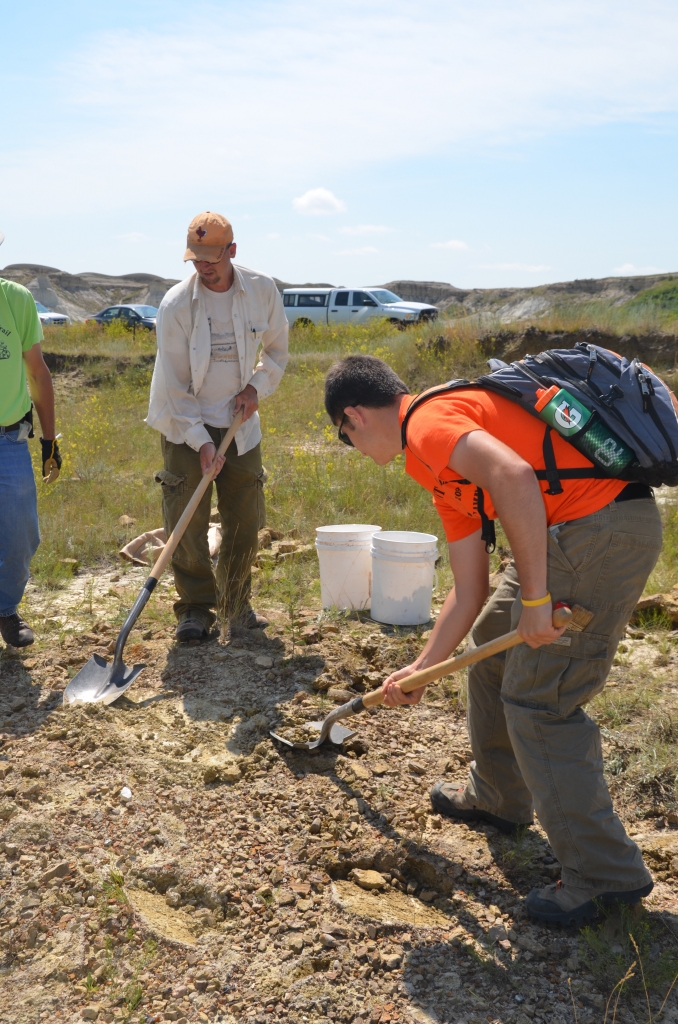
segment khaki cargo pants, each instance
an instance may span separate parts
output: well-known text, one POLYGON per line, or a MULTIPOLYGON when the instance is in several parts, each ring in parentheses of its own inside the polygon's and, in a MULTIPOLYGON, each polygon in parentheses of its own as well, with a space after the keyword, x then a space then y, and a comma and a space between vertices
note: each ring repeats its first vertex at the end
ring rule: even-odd
MULTIPOLYGON (((207 540, 213 485, 207 489, 172 559, 175 584, 179 599, 173 607, 178 620, 189 616, 203 622, 209 630, 217 619, 212 609, 217 608, 222 620, 237 616, 248 607, 251 594, 251 567, 258 549, 258 531, 266 525, 263 491, 263 473, 260 444, 240 457, 234 440, 226 451, 224 466, 216 479, 217 503, 222 525, 222 539, 216 570, 212 566, 207 540)), ((164 527, 168 536, 180 518, 201 478, 199 453, 186 444, 173 444, 162 435, 161 441, 164 469, 155 475, 162 487, 164 527)), ((205 426, 215 445, 219 445, 227 429, 205 426)))
MULTIPOLYGON (((597 513, 550 528, 548 539, 548 587, 554 599, 576 603, 596 613, 583 633, 566 633, 556 643, 533 650, 524 644, 469 669, 468 726, 473 757, 467 791, 479 807, 513 822, 532 823, 534 809, 562 868, 562 879, 565 884, 608 891, 633 890, 651 880, 637 845, 631 841, 613 808, 604 776, 599 728, 581 707, 603 689, 620 637, 661 551, 661 521, 653 499, 610 503, 597 513)), ((521 611, 519 584, 513 562, 503 575, 501 583, 472 628, 472 643, 478 646, 516 627, 521 611)))

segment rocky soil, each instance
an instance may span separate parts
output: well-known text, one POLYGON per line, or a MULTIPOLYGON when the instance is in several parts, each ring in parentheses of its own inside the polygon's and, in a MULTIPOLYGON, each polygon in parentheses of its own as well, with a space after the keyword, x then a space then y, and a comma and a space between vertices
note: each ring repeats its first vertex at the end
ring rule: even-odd
MULTIPOLYGON (((0 663, 0 1019, 11 1024, 47 1021, 356 1022, 433 1022, 511 1024, 602 1021, 609 988, 592 969, 577 931, 535 927, 524 915, 521 902, 532 886, 557 879, 560 869, 538 823, 515 841, 490 828, 452 823, 431 813, 428 790, 441 776, 463 783, 470 754, 456 680, 431 688, 429 699, 414 709, 376 710, 351 721, 356 733, 340 747, 325 746, 313 755, 275 745, 268 730, 297 730, 324 717, 336 701, 374 687, 389 670, 410 660, 423 642, 422 635, 380 627, 368 620, 320 619, 310 608, 293 624, 274 608, 270 630, 198 646, 176 647, 168 620, 169 583, 155 596, 156 618, 147 613, 127 642, 126 661, 148 666, 135 684, 115 705, 62 706, 65 683, 95 651, 110 659, 119 607, 127 606, 146 575, 143 569, 78 576, 64 591, 30 590, 27 612, 40 633, 36 646, 22 652, 4 649, 0 663)), ((675 945, 678 934, 678 831, 668 816, 645 819, 627 812, 658 881, 645 909, 634 913, 632 928, 651 928, 655 963, 675 945)), ((627 921, 611 915, 598 938, 621 963, 628 946, 627 921)), ((648 1020, 644 998, 638 995, 620 1005, 617 1021, 648 1020)), ((677 1020, 676 1003, 669 1000, 662 1020, 677 1020)), ((629 639, 636 655, 645 639, 629 639)), ((671 658, 661 671, 676 677, 671 658)))

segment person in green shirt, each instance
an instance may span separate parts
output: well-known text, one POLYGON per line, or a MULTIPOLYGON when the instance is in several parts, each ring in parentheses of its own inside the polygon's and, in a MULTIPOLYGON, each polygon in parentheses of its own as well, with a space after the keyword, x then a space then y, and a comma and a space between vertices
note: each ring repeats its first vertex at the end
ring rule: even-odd
MULTIPOLYGON (((34 642, 33 631, 17 612, 29 575, 30 562, 40 542, 35 481, 27 441, 32 434, 32 404, 37 410, 43 434, 41 441, 44 478, 55 479, 62 464, 55 433, 54 395, 51 376, 41 352, 42 329, 33 297, 25 287, 0 277, 0 634, 6 644, 16 647, 28 646, 34 642)), ((0 232, 0 245, 5 237, 0 232)))

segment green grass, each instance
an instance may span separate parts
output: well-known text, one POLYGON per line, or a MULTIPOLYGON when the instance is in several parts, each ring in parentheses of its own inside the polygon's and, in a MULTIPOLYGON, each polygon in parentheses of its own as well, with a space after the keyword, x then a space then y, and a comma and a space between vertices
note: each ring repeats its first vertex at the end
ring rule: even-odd
POLYGON ((81 386, 67 391, 57 400, 57 424, 64 437, 60 443, 64 461, 60 479, 49 487, 42 484, 39 463, 39 446, 33 444, 32 451, 38 484, 38 499, 42 542, 32 566, 33 574, 46 581, 58 581, 68 571, 59 563, 62 558, 76 558, 81 565, 91 567, 116 561, 118 549, 137 532, 161 525, 159 487, 153 480, 153 473, 162 467, 159 436, 143 424, 151 372, 133 367, 119 375, 114 375, 100 387, 81 386), (117 523, 123 513, 136 519, 134 531, 117 523))
MULTIPOLYGON (((265 463, 269 476, 266 488, 269 524, 285 532, 297 528, 305 539, 313 538, 315 526, 323 523, 374 520, 384 527, 417 529, 442 534, 428 495, 404 474, 402 458, 383 471, 338 442, 323 409, 323 376, 336 357, 349 350, 371 351, 389 360, 415 390, 446 378, 461 368, 470 375, 482 369, 482 357, 470 338, 450 330, 450 346, 442 360, 420 349, 435 332, 435 327, 402 334, 379 322, 365 328, 292 331, 290 364, 279 390, 261 407, 265 463)), ((59 481, 49 487, 38 484, 42 542, 31 568, 39 580, 59 584, 70 571, 60 560, 76 557, 81 566, 96 567, 116 562, 118 549, 133 535, 161 525, 161 494, 153 474, 162 467, 159 434, 144 425, 152 367, 135 359, 136 352, 129 347, 130 365, 115 367, 123 342, 131 344, 129 331, 122 340, 108 328, 92 330, 88 324, 66 329, 52 329, 45 347, 67 355, 90 355, 95 341, 99 346, 98 362, 81 365, 77 385, 58 391, 57 414, 64 464, 59 481), (124 514, 136 520, 132 527, 121 527, 117 521, 124 514)), ((37 476, 38 449, 32 446, 37 476)))
POLYGON ((129 1012, 133 1012, 140 1003, 143 996, 143 989, 139 982, 134 981, 129 983, 124 990, 124 1002, 126 1007, 129 1012))
POLYGON ((628 304, 628 308, 633 311, 640 310, 651 311, 664 320, 678 318, 678 278, 671 278, 650 288, 643 290, 628 304))
MULTIPOLYGON (((465 325, 467 330, 473 326, 478 331, 482 322, 482 332, 487 342, 495 335, 499 335, 505 345, 512 335, 519 336, 531 325, 541 331, 560 333, 577 333, 587 331, 594 331, 611 337, 629 335, 639 336, 678 332, 678 310, 663 309, 649 301, 634 305, 640 297, 620 306, 609 302, 597 300, 577 303, 565 302, 555 305, 530 325, 524 321, 517 321, 507 324, 489 314, 483 314, 482 318, 474 316, 455 322, 458 326, 465 325)), ((535 340, 535 352, 538 344, 535 340)))
POLYGON ((612 688, 605 688, 600 694, 595 697, 590 706, 594 709, 597 721, 612 730, 619 729, 652 708, 659 695, 660 689, 659 685, 650 683, 645 673, 644 678, 636 684, 628 684, 612 688))
POLYGON ((95 322, 74 324, 69 327, 45 326, 43 349, 55 355, 94 358, 108 357, 113 358, 123 357, 132 358, 136 356, 154 354, 156 349, 155 332, 143 329, 135 332, 129 329, 119 320, 104 326, 95 322))
POLYGON ((124 879, 121 873, 113 871, 109 873, 109 879, 103 883, 102 890, 107 899, 113 899, 122 904, 125 904, 129 902, 126 894, 124 890, 124 879))
MULTIPOLYGON (((402 456, 383 469, 339 443, 323 409, 323 379, 328 368, 342 354, 352 351, 370 352, 387 360, 415 392, 452 377, 473 377, 486 370, 485 357, 478 344, 478 328, 469 321, 427 325, 402 332, 385 322, 375 321, 361 327, 337 325, 292 330, 290 340, 290 362, 279 389, 261 406, 264 463, 268 472, 266 495, 269 525, 284 532, 297 529, 305 542, 313 539, 316 525, 355 521, 374 522, 386 529, 411 529, 434 533, 443 541, 442 527, 428 494, 405 474, 402 456)), ((155 346, 154 336, 138 331, 136 340, 121 324, 105 328, 81 323, 68 329, 47 329, 45 350, 73 360, 77 377, 69 386, 58 387, 57 416, 64 462, 60 479, 50 488, 38 483, 42 542, 31 568, 38 579, 59 586, 71 570, 60 560, 75 557, 83 568, 117 564, 117 552, 131 536, 161 526, 161 494, 153 476, 162 465, 158 433, 144 425, 152 367, 148 359, 155 346), (130 527, 121 526, 118 519, 125 514, 136 521, 130 527)), ((311 558, 299 569, 294 562, 260 572, 258 581, 261 597, 294 607, 318 600, 317 563, 311 558)), ((678 567, 678 510, 668 509, 665 550, 651 583, 666 585, 675 580, 678 567)), ((441 590, 449 584, 449 570, 442 569, 441 590)), ((32 446, 37 476, 37 445, 32 446)))
POLYGON ((618 907, 601 909, 602 923, 582 928, 579 951, 580 958, 601 989, 611 991, 632 968, 626 984, 626 992, 633 994, 647 993, 662 1000, 678 973, 678 953, 675 948, 665 949, 660 952, 655 944, 665 937, 666 928, 661 922, 651 918, 640 906, 629 907, 622 904, 618 907))

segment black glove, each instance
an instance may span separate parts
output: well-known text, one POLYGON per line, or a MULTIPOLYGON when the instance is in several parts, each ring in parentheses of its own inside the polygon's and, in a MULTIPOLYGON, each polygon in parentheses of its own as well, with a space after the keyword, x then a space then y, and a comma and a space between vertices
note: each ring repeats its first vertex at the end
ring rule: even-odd
POLYGON ((42 453, 43 482, 52 482, 57 479, 62 463, 62 458, 60 454, 57 440, 51 440, 40 438, 42 453))

